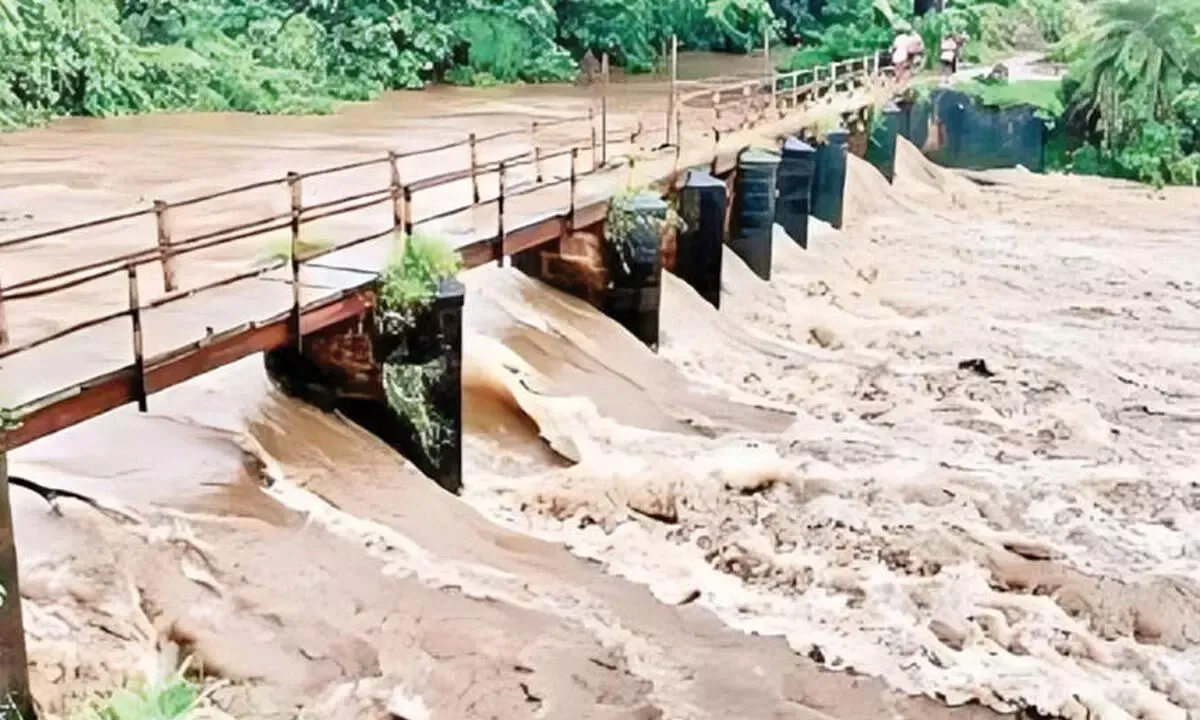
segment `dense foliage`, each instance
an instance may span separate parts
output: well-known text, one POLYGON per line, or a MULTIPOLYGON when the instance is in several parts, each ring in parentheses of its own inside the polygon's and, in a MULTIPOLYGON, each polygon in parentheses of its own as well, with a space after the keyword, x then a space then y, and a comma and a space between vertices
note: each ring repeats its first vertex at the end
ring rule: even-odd
POLYGON ((1199 184, 1200 175, 1200 4, 1193 0, 1104 0, 1089 12, 1087 26, 1068 41, 1066 55, 1073 62, 1063 88, 1069 109, 1069 169, 1083 173, 1097 173, 1129 178, 1156 184, 1199 184))
POLYGON ((971 38, 965 53, 968 60, 988 60, 1019 50, 1042 48, 1060 41, 1075 29, 1081 0, 950 0, 943 12, 914 17, 912 0, 827 0, 822 4, 799 0, 774 0, 773 5, 779 18, 790 18, 788 35, 802 46, 787 63, 789 70, 857 57, 887 48, 898 31, 914 29, 921 34, 927 49, 926 59, 931 65, 937 62, 936 50, 942 37, 951 32, 965 32, 971 38), (819 7, 821 12, 813 14, 810 9, 819 7))
POLYGON ((234 110, 269 113, 324 112, 340 100, 366 99, 388 88, 416 88, 434 80, 478 84, 571 80, 576 74, 576 60, 586 52, 609 52, 616 63, 636 72, 653 68, 668 37, 677 33, 685 48, 745 51, 759 46, 763 30, 772 26, 773 16, 766 0, 0 0, 0 126, 23 124, 58 114, 107 115, 169 109, 234 110))

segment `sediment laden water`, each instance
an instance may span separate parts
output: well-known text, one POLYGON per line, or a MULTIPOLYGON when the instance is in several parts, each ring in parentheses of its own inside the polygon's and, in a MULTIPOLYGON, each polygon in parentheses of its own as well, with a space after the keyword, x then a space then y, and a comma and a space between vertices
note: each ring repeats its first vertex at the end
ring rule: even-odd
POLYGON ((1197 436, 1195 249, 1186 241, 1200 222, 1200 195, 1177 189, 1163 195, 1110 181, 991 172, 986 187, 931 166, 905 144, 893 188, 860 162, 851 164, 845 232, 815 226, 808 253, 776 235, 774 282, 765 284, 727 253, 720 314, 673 276, 664 281, 661 354, 657 358, 594 310, 508 269, 485 267, 467 273, 465 497, 450 498, 374 438, 344 421, 277 395, 254 357, 154 397, 148 416, 127 408, 12 453, 12 473, 87 493, 120 515, 61 500, 59 516, 27 492, 14 492, 34 686, 45 711, 58 716, 85 694, 196 655, 214 678, 216 704, 236 717, 405 717, 736 718, 984 715, 1026 707, 1069 717, 1186 717, 1200 709, 1197 436))

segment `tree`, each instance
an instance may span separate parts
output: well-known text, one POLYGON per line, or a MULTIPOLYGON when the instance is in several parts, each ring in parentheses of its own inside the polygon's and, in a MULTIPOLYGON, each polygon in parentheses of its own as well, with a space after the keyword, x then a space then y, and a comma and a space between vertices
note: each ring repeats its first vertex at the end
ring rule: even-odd
POLYGON ((1149 118, 1158 121, 1168 120, 1172 113, 1172 101, 1200 71, 1200 5, 1193 0, 1106 0, 1096 7, 1092 24, 1075 41, 1080 56, 1077 69, 1078 85, 1074 90, 1072 100, 1073 111, 1083 113, 1106 141, 1119 137, 1138 118, 1149 118))

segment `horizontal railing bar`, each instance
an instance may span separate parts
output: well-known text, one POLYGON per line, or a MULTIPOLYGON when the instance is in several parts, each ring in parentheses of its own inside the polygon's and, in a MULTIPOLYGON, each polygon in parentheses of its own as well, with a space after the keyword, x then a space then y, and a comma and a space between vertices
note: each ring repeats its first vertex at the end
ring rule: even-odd
POLYGON ((168 204, 168 208, 180 208, 240 193, 261 189, 286 182, 285 178, 280 177, 272 179, 259 181, 223 190, 215 191, 208 194, 186 198, 168 204))
POLYGON ((310 205, 304 206, 300 208, 301 218, 303 219, 306 212, 328 208, 339 204, 351 202, 369 197, 375 195, 387 195, 391 190, 390 186, 385 188, 354 194, 345 197, 333 199, 310 205))
POLYGON ((304 179, 317 177, 386 163, 390 161, 391 157, 385 156, 376 158, 350 162, 341 165, 304 172, 297 174, 298 179, 304 179))
POLYGON ((84 222, 76 224, 35 233, 11 239, 0 241, 0 249, 16 246, 53 236, 61 235, 136 218, 154 213, 152 208, 146 208, 84 222))
POLYGON ((93 327, 129 315, 132 311, 129 307, 92 319, 85 320, 45 336, 27 342, 23 344, 10 347, 0 351, 0 359, 33 349, 42 345, 93 327))
POLYGON ((345 208, 338 208, 301 219, 301 225, 341 214, 346 214, 367 208, 390 200, 389 196, 385 194, 381 197, 364 202, 345 208))

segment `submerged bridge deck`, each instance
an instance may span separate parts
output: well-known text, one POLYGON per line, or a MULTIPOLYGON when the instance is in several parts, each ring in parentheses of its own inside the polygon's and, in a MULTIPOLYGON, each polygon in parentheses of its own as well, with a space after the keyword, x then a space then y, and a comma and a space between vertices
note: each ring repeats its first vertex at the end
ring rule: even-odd
POLYGON ((11 449, 134 401, 144 407, 148 395, 252 354, 274 348, 364 312, 371 301, 362 292, 373 285, 399 238, 425 230, 445 237, 458 249, 467 268, 495 262, 602 220, 609 198, 632 180, 653 184, 672 177, 683 167, 708 166, 719 175, 733 169, 738 151, 753 139, 814 121, 816 114, 857 110, 877 100, 887 77, 876 55, 810 70, 728 82, 701 82, 678 88, 659 127, 608 127, 607 101, 587 116, 535 122, 529 128, 466 138, 461 142, 275 178, 203 196, 143 208, 97 220, 6 239, 0 236, 0 405, 20 417, 20 426, 0 434, 0 450, 11 449), (57 248, 93 243, 84 261, 65 268, 55 258, 57 248), (208 210, 233 204, 243 221, 222 227, 208 210))

